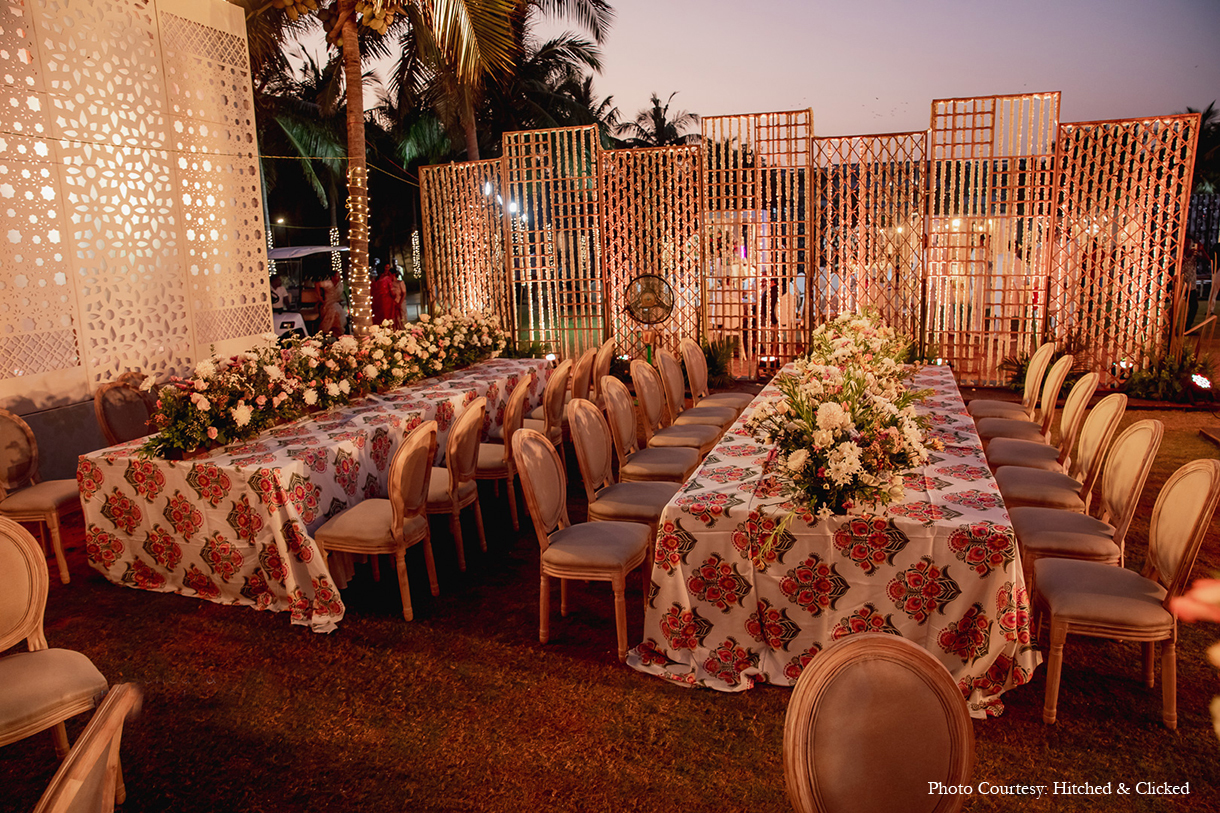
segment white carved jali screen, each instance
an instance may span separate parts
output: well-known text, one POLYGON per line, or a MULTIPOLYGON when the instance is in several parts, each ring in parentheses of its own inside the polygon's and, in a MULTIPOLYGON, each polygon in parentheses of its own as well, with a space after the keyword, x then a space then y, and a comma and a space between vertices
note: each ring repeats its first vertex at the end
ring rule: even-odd
POLYGON ((19 412, 79 401, 127 368, 164 374, 185 372, 199 356, 242 349, 271 326, 257 148, 245 29, 241 9, 219 0, 0 0, 0 80, 0 213, 0 404, 19 412))

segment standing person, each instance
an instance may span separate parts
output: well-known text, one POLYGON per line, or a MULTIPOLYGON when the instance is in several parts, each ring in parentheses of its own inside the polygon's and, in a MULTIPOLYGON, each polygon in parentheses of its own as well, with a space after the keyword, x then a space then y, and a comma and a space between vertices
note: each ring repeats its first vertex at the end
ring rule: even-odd
POLYGON ((392 282, 392 293, 393 305, 391 317, 395 328, 400 329, 405 325, 405 306, 406 286, 401 276, 401 272, 396 265, 386 266, 390 271, 392 282))
POLYGON ((1188 306, 1185 325, 1185 330, 1189 330, 1192 325, 1197 314, 1200 296, 1198 281, 1197 267, 1199 259, 1198 243, 1188 239, 1183 253, 1182 268, 1183 283, 1187 286, 1188 306))
POLYGON ((393 314, 393 284, 391 270, 392 266, 387 264, 383 269, 372 287, 372 298, 373 324, 380 325, 387 321, 394 321, 393 314))
POLYGON ((319 334, 343 335, 346 331, 345 327, 347 312, 343 305, 344 289, 342 274, 336 270, 330 279, 322 280, 317 287, 322 291, 322 314, 318 330, 319 334))

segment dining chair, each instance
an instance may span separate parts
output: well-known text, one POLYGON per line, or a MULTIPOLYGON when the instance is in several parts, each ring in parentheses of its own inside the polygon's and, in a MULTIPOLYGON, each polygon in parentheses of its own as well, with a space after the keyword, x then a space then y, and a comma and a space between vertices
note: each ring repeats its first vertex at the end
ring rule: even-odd
POLYGON ((571 381, 571 390, 569 396, 569 400, 580 398, 588 398, 591 385, 592 372, 598 348, 589 348, 580 355, 574 366, 571 381))
POLYGON ((481 509, 478 500, 478 488, 475 479, 480 439, 487 401, 485 397, 479 397, 470 403, 452 425, 446 440, 445 466, 432 466, 425 511, 430 514, 450 513, 450 525, 456 547, 459 569, 464 572, 466 568, 460 513, 463 508, 473 505, 478 537, 481 549, 485 552, 487 548, 481 509))
POLYGON ((961 792, 933 793, 934 782, 951 789, 969 784, 974 762, 974 730, 965 699, 950 671, 923 647, 901 636, 875 632, 857 633, 833 642, 811 660, 798 678, 788 703, 783 736, 784 773, 788 799, 798 813, 838 813, 842 811, 960 811, 969 795, 961 792), (878 777, 878 766, 884 766, 884 778, 878 777))
POLYGON ((605 399, 607 416, 619 464, 619 478, 622 482, 645 481, 659 481, 684 483, 699 466, 700 458, 698 449, 679 447, 639 447, 636 405, 626 385, 615 377, 605 376, 602 385, 602 391, 605 399))
POLYGON ((636 481, 616 482, 613 472, 613 445, 610 429, 602 413, 591 400, 577 399, 568 404, 569 422, 579 468, 584 482, 588 504, 587 515, 589 521, 624 521, 644 523, 649 526, 649 543, 651 551, 661 515, 665 507, 681 488, 682 483, 661 481, 636 481))
POLYGON ((692 403, 697 406, 702 405, 726 406, 735 409, 739 414, 754 399, 750 394, 726 392, 711 394, 708 388, 708 374, 704 352, 699 343, 687 337, 680 340, 679 345, 691 391, 692 403))
POLYGON ((1201 544, 1220 499, 1220 460, 1206 459, 1189 462, 1172 474, 1158 496, 1150 519, 1147 560, 1142 573, 1097 562, 1049 558, 1035 562, 1035 589, 1033 601, 1036 622, 1049 623, 1049 652, 1043 718, 1047 724, 1057 720, 1057 704, 1066 637, 1072 634, 1142 642, 1144 683, 1151 689, 1155 684, 1155 642, 1161 641, 1162 717, 1167 728, 1176 730, 1176 658, 1177 618, 1169 603, 1184 591, 1201 544))
POLYGON ((523 488, 540 546, 540 614, 539 641, 544 644, 549 641, 550 577, 559 578, 561 588, 561 615, 566 616, 568 605, 567 585, 570 579, 610 581, 614 595, 618 659, 624 661, 627 653, 627 636, 625 590, 626 575, 645 561, 649 543, 647 525, 631 522, 605 521, 571 524, 567 510, 567 487, 565 470, 555 449, 546 438, 534 430, 523 428, 513 435, 514 457, 518 462, 523 488))
POLYGON ((62 758, 68 753, 68 741, 64 721, 93 708, 108 686, 106 679, 84 654, 72 650, 48 648, 43 622, 49 587, 48 571, 45 557, 33 536, 13 520, 0 517, 0 652, 8 651, 24 639, 28 651, 15 651, 0 658, 0 746, 7 745, 51 728, 56 754, 62 758))
POLYGON ((1067 473, 1016 466, 1004 466, 995 470, 994 476, 1006 506, 1010 509, 1020 506, 1038 506, 1063 509, 1083 513, 1089 510, 1092 490, 1101 471, 1107 450, 1125 411, 1127 396, 1121 393, 1113 393, 1100 401, 1089 413, 1082 426, 1076 454, 1067 473))
POLYGON ((34 809, 34 813, 111 813, 116 803, 123 803, 126 795, 119 760, 120 743, 125 722, 140 711, 142 692, 136 684, 124 683, 111 688, 54 775, 34 809))
POLYGON ((150 425, 151 414, 147 402, 139 390, 124 382, 113 381, 99 387, 94 394, 95 416, 106 442, 110 446, 147 436, 153 431, 150 425))
POLYGON ((1032 580, 1034 561, 1049 557, 1075 559, 1123 566, 1125 557, 1125 537, 1163 437, 1163 424, 1158 420, 1146 419, 1131 425, 1114 441, 1106 458, 1101 479, 1098 517, 1061 509, 1031 506, 1018 506, 1009 509, 1010 520, 1019 545, 1028 588, 1032 580))
POLYGON ((1006 465, 1011 465, 1055 471, 1066 472, 1090 401, 1095 393, 1101 376, 1095 372, 1089 372, 1079 379, 1067 395, 1060 419, 1060 441, 1058 447, 1039 439, 1024 439, 1008 437, 996 437, 988 444, 985 454, 989 465, 993 470, 1006 465))
POLYGON ((426 568, 433 597, 439 595, 439 591, 428 520, 424 510, 429 493, 437 447, 437 421, 427 421, 414 429, 402 443, 392 459, 388 475, 388 498, 366 499, 332 517, 313 534, 323 556, 336 551, 374 556, 389 554, 395 561, 405 621, 414 619, 405 559, 406 549, 422 542, 426 568))
POLYGON ((666 423, 664 397, 660 375, 651 365, 640 359, 633 359, 630 366, 631 375, 642 413, 645 442, 648 446, 661 447, 686 447, 698 449, 701 459, 712 449, 723 433, 718 427, 695 424, 672 425, 666 423))
POLYGON ((681 367, 675 356, 664 348, 657 348, 656 353, 656 366, 661 378, 668 412, 668 419, 671 424, 697 424, 717 427, 723 434, 735 421, 740 412, 730 407, 720 407, 712 405, 703 405, 685 408, 685 387, 681 367))
POLYGON ((502 428, 503 443, 479 443, 475 480, 492 480, 497 488, 501 480, 505 481, 511 521, 514 532, 519 530, 519 524, 515 482, 516 473, 511 450, 511 435, 522 426, 525 405, 529 394, 530 381, 527 376, 520 381, 509 396, 504 412, 502 428))
POLYGON ((1013 418, 1033 421, 1043 380, 1055 349, 1055 342, 1046 342, 1039 346, 1031 356, 1027 364, 1022 399, 1019 403, 992 399, 975 399, 967 404, 967 412, 976 420, 988 417, 1013 418))
POLYGON ((1052 366, 1045 379, 1042 390, 1040 404, 1041 415, 1037 422, 1023 418, 984 417, 976 420, 976 429, 985 450, 992 440, 1002 437, 1014 438, 1049 443, 1060 392, 1074 362, 1074 356, 1064 355, 1052 366))
POLYGON ((78 485, 75 479, 41 480, 39 472, 39 457, 37 441, 30 427, 21 417, 0 408, 0 516, 19 522, 37 522, 44 550, 49 532, 61 582, 67 584, 70 580, 60 532, 60 520, 82 510, 78 485))
POLYGON ((528 417, 523 420, 522 426, 539 432, 552 441, 566 465, 566 457, 563 446, 564 408, 568 394, 569 377, 574 364, 570 359, 561 362, 548 379, 545 386, 540 407, 542 414, 541 418, 528 417))
POLYGON ((604 342, 598 349, 593 362, 590 385, 591 393, 589 397, 599 408, 604 410, 604 397, 601 390, 601 384, 603 377, 608 376, 616 346, 615 338, 611 337, 604 342))
POLYGON ((144 383, 150 375, 140 370, 127 370, 116 377, 114 381, 125 384, 135 389, 147 405, 150 415, 155 414, 157 410, 157 394, 159 387, 155 384, 148 389, 144 389, 144 383))

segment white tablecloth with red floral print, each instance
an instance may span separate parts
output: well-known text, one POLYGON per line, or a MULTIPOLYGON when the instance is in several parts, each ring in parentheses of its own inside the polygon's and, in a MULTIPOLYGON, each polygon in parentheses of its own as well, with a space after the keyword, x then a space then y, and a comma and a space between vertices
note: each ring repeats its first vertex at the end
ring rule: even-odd
POLYGON ((310 535, 330 517, 368 497, 386 495, 389 461, 409 431, 428 419, 438 420, 440 455, 450 426, 466 405, 482 395, 489 400, 484 430, 502 422, 506 399, 522 376, 531 376, 531 407, 539 402, 550 364, 536 359, 495 359, 387 393, 370 396, 341 408, 269 430, 254 440, 218 449, 198 458, 176 461, 138 457, 139 440, 84 455, 79 460, 77 476, 84 511, 87 555, 91 564, 114 583, 160 592, 175 592, 226 604, 243 604, 266 610, 290 612, 293 624, 305 624, 319 632, 332 631, 345 613, 335 580, 310 535))
POLYGON ((743 691, 759 681, 792 686, 808 662, 831 641, 858 631, 884 631, 914 640, 940 659, 958 681, 974 716, 1001 713, 1001 692, 1027 682, 1041 657, 1032 644, 1028 598, 1010 521, 949 367, 929 366, 916 373, 911 386, 935 391, 918 409, 932 421, 931 435, 945 442, 924 468, 906 474, 906 499, 879 515, 815 520, 808 512, 798 513, 770 547, 761 543, 796 506, 781 495, 780 483, 772 472, 773 449, 754 440, 743 425, 757 404, 782 397, 772 385, 763 390, 664 510, 659 528, 643 641, 628 658, 634 668, 682 683, 729 691, 743 691))

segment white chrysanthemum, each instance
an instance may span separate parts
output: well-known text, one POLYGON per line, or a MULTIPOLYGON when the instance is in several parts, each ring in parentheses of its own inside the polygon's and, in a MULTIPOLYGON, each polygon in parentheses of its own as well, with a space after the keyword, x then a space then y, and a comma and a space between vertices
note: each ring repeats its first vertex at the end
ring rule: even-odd
POLYGON ((340 389, 338 384, 332 381, 326 384, 326 388, 327 394, 331 397, 337 397, 340 393, 340 389))
POLYGON ((348 379, 344 379, 339 382, 339 387, 340 391, 344 394, 349 394, 351 390, 351 385, 348 379))
POLYGON ((202 378, 207 378, 215 375, 217 371, 216 365, 211 359, 204 359, 197 363, 195 370, 195 375, 202 378))
POLYGON ((794 472, 800 472, 805 466, 809 459, 809 453, 807 449, 801 448, 791 453, 788 457, 786 463, 788 469, 794 472))
POLYGON ((282 379, 284 376, 282 371, 279 366, 274 364, 264 366, 264 371, 270 380, 274 381, 282 379))
POLYGON ((249 424, 253 411, 251 407, 243 403, 239 403, 237 406, 233 407, 230 411, 235 423, 239 427, 243 427, 249 424))
POLYGON ((385 357, 385 353, 382 349, 378 348, 373 351, 372 356, 373 360, 379 360, 385 357))
POLYGON ((376 378, 380 372, 379 368, 376 365, 370 364, 365 366, 364 371, 364 375, 368 378, 376 378))
POLYGON ((826 431, 832 431, 850 426, 852 418, 840 404, 828 401, 819 405, 816 416, 816 421, 818 429, 826 431))
POLYGON ((149 392, 156 384, 156 377, 153 375, 148 375, 143 381, 140 386, 141 391, 149 392))
POLYGON ((355 352, 358 348, 358 343, 354 336, 348 335, 343 335, 337 340, 336 345, 346 352, 355 352))
POLYGON ((318 399, 318 393, 316 389, 312 388, 307 388, 303 394, 303 399, 306 405, 310 405, 311 406, 317 403, 318 399))

